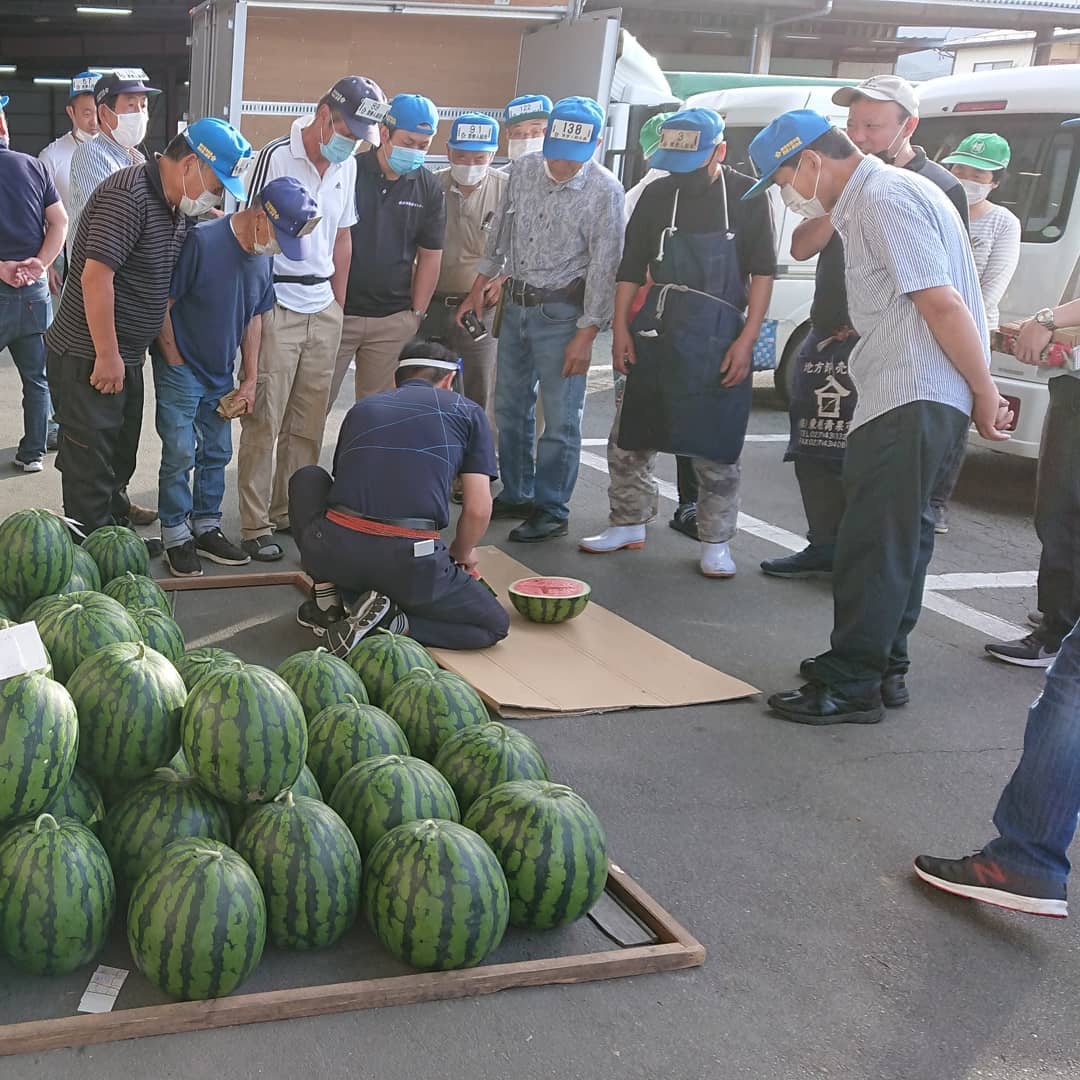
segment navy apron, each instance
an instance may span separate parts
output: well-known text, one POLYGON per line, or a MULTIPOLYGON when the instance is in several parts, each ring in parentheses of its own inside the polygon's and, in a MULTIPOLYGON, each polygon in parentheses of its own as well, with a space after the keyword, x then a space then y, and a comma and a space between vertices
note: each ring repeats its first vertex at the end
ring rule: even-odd
POLYGON ((848 431, 858 398, 849 371, 849 357, 859 339, 854 331, 843 328, 827 339, 812 330, 805 340, 796 359, 789 410, 790 434, 785 460, 797 458, 840 463, 845 455, 848 431))
POLYGON ((625 450, 653 450, 703 458, 722 463, 735 463, 741 455, 752 402, 752 373, 735 387, 723 388, 721 369, 727 350, 744 327, 748 291, 739 267, 734 233, 730 230, 725 177, 715 181, 724 185, 724 230, 707 233, 690 233, 677 230, 678 189, 675 196, 671 226, 661 233, 658 254, 651 267, 652 281, 645 304, 631 322, 636 358, 627 378, 617 445, 625 450))

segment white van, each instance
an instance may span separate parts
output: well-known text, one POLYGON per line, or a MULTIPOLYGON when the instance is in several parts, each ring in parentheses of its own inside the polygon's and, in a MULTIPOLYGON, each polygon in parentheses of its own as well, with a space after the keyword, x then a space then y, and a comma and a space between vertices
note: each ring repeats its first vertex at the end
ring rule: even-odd
MULTIPOLYGON (((1018 215, 1022 226, 1020 263, 1000 306, 1001 322, 1015 321, 1045 307, 1053 307, 1080 294, 1080 200, 1075 198, 1080 157, 1080 132, 1059 126, 1063 120, 1080 115, 1080 65, 1055 65, 964 74, 931 80, 918 87, 921 121, 914 139, 935 159, 943 158, 968 134, 993 131, 1008 140, 1013 155, 1006 179, 991 198, 1018 215)), ((1017 418, 1011 441, 986 443, 971 429, 971 443, 1036 459, 1048 399, 1046 373, 1022 364, 1009 355, 993 353, 992 370, 1001 394, 1010 399, 1017 418)))

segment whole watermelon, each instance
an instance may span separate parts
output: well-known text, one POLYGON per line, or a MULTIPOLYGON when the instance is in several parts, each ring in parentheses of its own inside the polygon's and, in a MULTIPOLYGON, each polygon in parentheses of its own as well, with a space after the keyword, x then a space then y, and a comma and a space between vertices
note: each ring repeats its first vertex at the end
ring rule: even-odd
POLYGON ((507 781, 528 779, 549 780, 549 775, 546 763, 537 744, 528 736, 497 721, 491 721, 485 724, 468 727, 458 732, 445 741, 434 760, 434 766, 451 784, 464 814, 480 795, 507 781))
POLYGON ((13 826, 0 841, 0 949, 18 969, 35 974, 68 974, 94 959, 103 949, 114 912, 116 888, 108 858, 98 838, 85 826, 71 818, 58 819, 44 813, 33 820, 13 826))
POLYGON ((428 763, 414 757, 389 755, 367 759, 354 766, 342 777, 330 796, 329 804, 345 821, 356 839, 362 858, 366 858, 376 843, 388 832, 404 822, 428 818, 437 818, 460 821, 458 804, 449 783, 428 763))
POLYGON ((139 575, 149 576, 149 558, 145 542, 132 530, 121 526, 104 526, 93 531, 81 545, 94 560, 98 567, 102 583, 106 585, 115 578, 129 572, 139 575))
POLYGON ((345 701, 348 696, 365 704, 368 700, 367 693, 359 676, 345 661, 335 656, 322 647, 313 650, 296 653, 286 659, 277 669, 277 674, 290 685, 304 709, 306 718, 310 723, 324 708, 345 701))
POLYGON ((322 789, 330 793, 344 774, 354 765, 367 758, 394 754, 409 755, 409 745, 401 729, 391 717, 374 706, 362 702, 350 696, 348 700, 322 710, 309 724, 307 762, 322 789))
POLYGON ((370 702, 383 709, 386 697, 394 685, 413 669, 424 668, 432 672, 438 670, 437 664, 425 648, 413 639, 381 630, 365 637, 351 649, 345 660, 360 677, 366 689, 370 702))
POLYGON ((478 833, 490 844, 504 871, 510 892, 510 920, 513 925, 534 929, 547 929, 564 925, 588 913, 604 890, 608 871, 606 837, 599 820, 587 803, 569 787, 543 781, 523 780, 504 783, 478 798, 465 816, 465 824, 478 833))
POLYGON ((235 849, 252 869, 262 886, 267 908, 269 939, 280 948, 302 950, 322 948, 339 940, 354 924, 359 904, 361 861, 356 842, 342 819, 325 803, 286 791, 273 800, 252 810, 236 838, 235 849))
POLYGON ((262 957, 266 934, 266 910, 262 890, 252 870, 231 848, 213 839, 202 837, 175 840, 155 855, 133 888, 128 911, 128 943, 137 968, 158 988, 173 997, 185 1000, 200 1000, 228 995, 252 973, 262 957))
POLYGON ((169 761, 180 747, 179 724, 187 692, 179 673, 164 656, 140 642, 118 642, 104 647, 80 664, 68 681, 68 689, 79 713, 79 764, 96 776, 113 781, 130 781, 146 776, 169 761))
POLYGON ((129 611, 146 608, 156 608, 168 616, 172 616, 172 608, 167 595, 159 584, 148 576, 127 571, 106 583, 101 591, 116 600, 129 611))
POLYGON ((452 735, 470 726, 487 723, 489 719, 488 710, 475 690, 461 677, 449 671, 420 669, 409 673, 396 684, 384 700, 384 708, 397 722, 404 732, 413 755, 431 762, 444 742, 452 735))
POLYGON ((205 674, 226 670, 240 670, 244 665, 243 661, 235 654, 227 650, 208 646, 204 646, 187 650, 175 663, 189 691, 205 674))
POLYGON ((205 676, 191 689, 181 716, 181 744, 192 772, 208 791, 227 802, 241 805, 268 801, 295 782, 305 762, 307 750, 307 729, 302 707, 290 687, 271 670, 247 664, 239 670, 223 671, 205 676))
POLYGON ((59 593, 39 598, 30 603, 17 619, 21 622, 37 622, 47 612, 51 610, 59 610, 66 606, 69 593, 63 591, 59 593))
POLYGON ((183 632, 176 621, 156 607, 148 607, 139 609, 133 609, 129 612, 139 629, 142 637, 146 644, 163 655, 175 666, 184 654, 185 644, 183 632))
POLYGON ((72 574, 59 592, 64 593, 83 591, 100 591, 102 584, 98 568, 92 557, 83 550, 80 546, 74 545, 73 550, 74 557, 72 574))
POLYGON ((115 600, 96 592, 80 592, 61 597, 58 605, 49 607, 39 615, 36 621, 39 633, 51 657, 56 679, 65 683, 83 661, 107 645, 119 642, 137 642, 141 640, 137 625, 126 610, 115 600))
POLYGON ((93 831, 96 835, 100 833, 100 827, 105 815, 105 810, 102 793, 91 775, 76 767, 67 783, 61 789, 59 793, 46 807, 44 811, 56 818, 68 817, 73 818, 93 831))
POLYGON ((203 790, 193 777, 179 775, 170 768, 161 768, 142 780, 108 810, 101 832, 102 840, 108 853, 120 888, 127 891, 146 869, 153 857, 174 840, 187 837, 209 837, 227 844, 231 838, 231 828, 226 805, 203 790))
POLYGON ((74 546, 67 527, 60 517, 50 511, 41 509, 28 509, 15 512, 0 523, 0 592, 24 608, 35 599, 58 592, 71 577, 74 560, 74 546))
POLYGON ((0 824, 40 813, 57 797, 68 782, 75 767, 79 730, 75 704, 63 686, 39 672, 31 672, 0 681, 0 824))
MULTIPOLYGON (((310 769, 305 765, 293 785, 285 791, 291 791, 294 797, 304 796, 319 802, 325 802, 319 785, 310 769)), ((233 836, 237 835, 249 816, 265 804, 247 804, 243 805, 227 804, 230 822, 232 826, 233 836)), ((284 792, 276 797, 281 798, 284 792)), ((182 758, 182 752, 178 756, 182 758)))
POLYGON ((0 593, 0 616, 11 621, 18 621, 22 609, 22 605, 10 596, 0 593))
POLYGON ((443 970, 472 967, 483 961, 500 944, 508 925, 509 903, 507 884, 497 860, 482 839, 465 827, 452 821, 425 819, 404 824, 387 833, 375 847, 365 865, 363 881, 363 904, 367 922, 382 944, 395 956, 411 966, 427 970, 443 970))

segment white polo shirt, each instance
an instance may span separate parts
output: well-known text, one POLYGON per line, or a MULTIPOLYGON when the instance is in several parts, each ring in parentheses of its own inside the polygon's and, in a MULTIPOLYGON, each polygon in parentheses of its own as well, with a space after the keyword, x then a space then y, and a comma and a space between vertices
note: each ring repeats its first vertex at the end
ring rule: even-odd
MULTIPOLYGON (((301 131, 315 121, 313 117, 300 117, 293 122, 290 133, 266 145, 258 154, 255 165, 250 171, 249 202, 268 182, 281 176, 292 176, 302 183, 317 203, 322 221, 308 237, 309 256, 301 261, 290 260, 281 255, 274 257, 274 275, 330 277, 334 274, 333 251, 338 229, 352 227, 357 221, 355 201, 356 165, 354 156, 341 163, 330 164, 322 176, 308 158, 302 139, 301 131)), ((274 282, 276 301, 284 307, 303 315, 325 310, 335 298, 328 280, 316 285, 274 282)))
POLYGON ((38 156, 52 179, 65 209, 69 209, 71 201, 70 176, 71 158, 80 143, 70 130, 52 142, 40 151, 38 156))

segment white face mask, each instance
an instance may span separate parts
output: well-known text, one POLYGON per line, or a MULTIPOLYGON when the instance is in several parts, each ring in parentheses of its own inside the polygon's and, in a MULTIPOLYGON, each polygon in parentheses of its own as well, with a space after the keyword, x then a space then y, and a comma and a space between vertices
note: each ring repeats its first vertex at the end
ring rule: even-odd
POLYGON ((133 113, 115 114, 117 123, 115 129, 111 132, 113 138, 120 146, 130 149, 135 148, 145 140, 148 124, 148 113, 141 111, 133 113))
POLYGON ((273 231, 267 222, 267 225, 269 234, 267 242, 260 242, 258 238, 258 224, 256 223, 253 242, 253 250, 256 255, 266 255, 273 256, 281 254, 282 250, 273 231))
POLYGON ((452 164, 450 169, 453 180, 461 186, 473 186, 479 184, 487 174, 489 166, 485 164, 475 165, 452 164))
POLYGON ((987 199, 994 187, 993 183, 982 183, 970 180, 963 179, 959 182, 964 189, 969 207, 987 199))
POLYGON ((543 135, 538 137, 509 139, 507 154, 512 161, 528 154, 542 151, 545 139, 543 135))
MULTIPOLYGON (((817 193, 821 175, 819 170, 812 195, 808 197, 801 195, 794 187, 792 182, 781 186, 780 192, 782 200, 787 208, 798 215, 808 220, 825 216, 829 213, 817 197, 817 193)), ((802 156, 796 168, 795 177, 797 175, 805 156, 802 156)))
POLYGON ((891 165, 896 161, 898 154, 892 151, 898 140, 903 140, 905 121, 900 127, 888 146, 885 150, 875 154, 878 158, 891 165))
POLYGON ((79 142, 88 142, 97 137, 97 131, 91 134, 84 131, 76 126, 74 126, 72 130, 73 137, 79 142))
POLYGON ((202 193, 194 199, 187 194, 187 178, 186 174, 182 177, 183 193, 179 205, 179 210, 184 214, 190 217, 197 217, 219 206, 221 202, 221 196, 216 195, 207 190, 204 183, 202 193))

